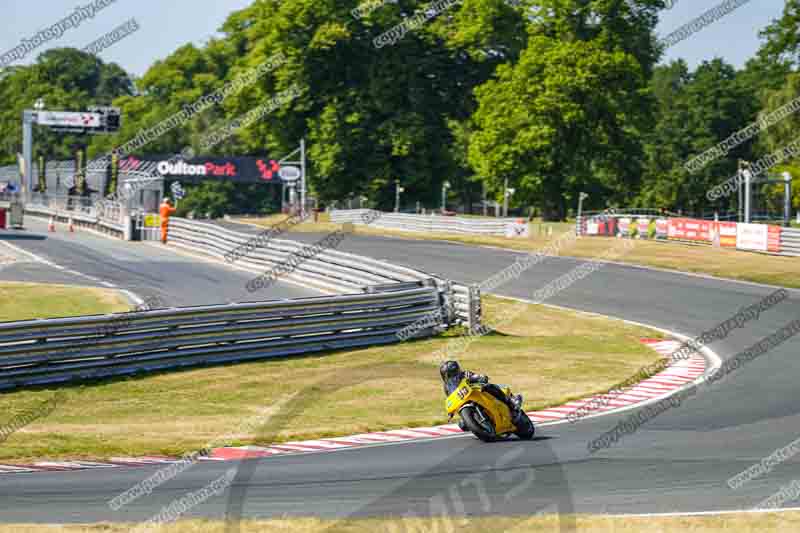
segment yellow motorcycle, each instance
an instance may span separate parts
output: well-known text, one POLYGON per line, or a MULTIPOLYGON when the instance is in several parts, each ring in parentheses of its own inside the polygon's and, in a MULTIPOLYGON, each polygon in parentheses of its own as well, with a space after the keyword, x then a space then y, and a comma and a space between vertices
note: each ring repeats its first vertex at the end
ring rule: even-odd
MULTIPOLYGON (((479 383, 470 383, 467 379, 463 379, 458 386, 446 399, 446 410, 451 420, 458 413, 463 423, 459 425, 471 432, 483 442, 492 442, 506 438, 513 434, 524 440, 529 440, 533 438, 535 430, 533 423, 524 411, 520 412, 516 425, 512 419, 512 412, 506 404, 491 394, 483 390, 483 385, 479 383)), ((502 389, 504 394, 511 398, 511 389, 507 387, 502 389)))

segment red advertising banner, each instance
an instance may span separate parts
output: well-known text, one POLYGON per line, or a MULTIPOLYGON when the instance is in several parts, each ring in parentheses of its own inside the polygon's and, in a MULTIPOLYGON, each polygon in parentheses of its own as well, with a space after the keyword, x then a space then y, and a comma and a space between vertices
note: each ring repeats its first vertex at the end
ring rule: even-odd
POLYGON ((781 251, 781 242, 782 228, 779 226, 770 225, 768 228, 768 237, 767 248, 769 252, 774 252, 776 253, 781 251))
POLYGON ((604 216, 597 217, 593 217, 587 220, 584 224, 584 234, 592 236, 615 236, 616 232, 616 219, 604 216))
POLYGON ((684 218, 675 218, 669 219, 668 228, 668 239, 683 240, 698 242, 711 242, 711 232, 714 222, 712 221, 684 218))

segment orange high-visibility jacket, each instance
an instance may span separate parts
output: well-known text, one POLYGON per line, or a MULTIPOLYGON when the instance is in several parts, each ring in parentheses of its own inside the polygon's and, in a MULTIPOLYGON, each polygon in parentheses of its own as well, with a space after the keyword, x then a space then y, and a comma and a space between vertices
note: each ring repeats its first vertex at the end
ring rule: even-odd
POLYGON ((160 213, 161 225, 163 226, 167 225, 170 215, 176 211, 176 208, 172 207, 165 203, 162 203, 160 207, 160 213))

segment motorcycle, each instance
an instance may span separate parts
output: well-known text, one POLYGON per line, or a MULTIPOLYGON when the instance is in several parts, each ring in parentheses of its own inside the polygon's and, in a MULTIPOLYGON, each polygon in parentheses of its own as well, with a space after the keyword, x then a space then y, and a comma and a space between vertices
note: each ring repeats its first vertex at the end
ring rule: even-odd
MULTIPOLYGON (((467 379, 463 379, 458 386, 446 399, 446 408, 450 421, 458 413, 465 428, 482 441, 491 442, 502 440, 513 434, 524 440, 529 440, 533 438, 535 430, 534 425, 526 413, 520 412, 518 424, 513 423, 511 409, 504 403, 491 394, 483 390, 484 385, 477 383, 470 383, 467 379)), ((502 389, 504 394, 511 398, 511 389, 507 387, 502 389)))

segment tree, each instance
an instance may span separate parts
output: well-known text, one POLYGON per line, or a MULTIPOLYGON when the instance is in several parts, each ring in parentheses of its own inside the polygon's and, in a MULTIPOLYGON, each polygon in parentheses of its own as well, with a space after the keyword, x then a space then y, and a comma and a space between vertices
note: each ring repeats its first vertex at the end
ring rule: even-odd
MULTIPOLYGON (((783 115, 777 123, 773 124, 759 135, 753 159, 780 152, 784 148, 799 139, 800 121, 794 101, 800 99, 800 23, 800 0, 787 0, 781 17, 766 28, 761 34, 764 41, 755 58, 748 63, 747 67, 749 84, 756 88, 761 108, 760 117, 768 116, 783 108, 778 114, 783 115)), ((770 169, 770 174, 777 175, 788 170, 794 178, 793 187, 795 193, 794 206, 800 208, 800 158, 790 158, 770 169)), ((782 184, 763 187, 767 204, 772 206, 774 211, 781 211, 784 191, 782 184)))
POLYGON ((498 190, 506 176, 518 191, 516 197, 526 202, 540 204, 545 219, 563 219, 567 213, 567 200, 575 198, 580 190, 600 191, 593 197, 630 198, 637 192, 641 154, 638 133, 645 128, 651 104, 645 90, 647 79, 659 55, 652 33, 663 2, 584 1, 540 1, 523 3, 530 14, 527 46, 516 63, 507 63, 497 68, 496 77, 476 90, 479 106, 473 117, 476 127, 469 147, 469 160, 479 175, 486 176, 492 190, 498 190))
POLYGON ((800 34, 797 33, 800 26, 800 0, 786 0, 781 18, 769 25, 761 34, 766 41, 759 50, 758 55, 763 62, 795 70, 800 66, 800 34))
POLYGON ((743 83, 735 68, 720 59, 700 63, 695 72, 690 73, 682 60, 656 69, 651 87, 658 102, 658 110, 653 131, 646 136, 647 161, 644 181, 638 202, 653 207, 662 207, 689 212, 700 212, 705 208, 728 209, 737 198, 733 197, 724 198, 712 205, 706 197, 707 191, 734 175, 738 166, 737 159, 751 159, 754 140, 749 140, 733 148, 729 153, 710 162, 698 170, 688 171, 685 164, 694 157, 716 146, 733 134, 751 124, 757 117, 757 102, 754 90, 743 83))
MULTIPOLYGON (((120 97, 133 94, 134 89, 132 79, 116 64, 107 64, 95 56, 73 49, 52 49, 40 54, 33 65, 12 68, 9 74, 0 79, 0 99, 4 104, 0 112, 0 128, 3 132, 3 141, 0 145, 0 164, 13 164, 16 160, 16 153, 21 150, 21 119, 23 110, 31 108, 39 97, 45 101, 47 109, 81 111, 92 105, 108 105, 120 97)), ((83 136, 51 132, 43 128, 39 128, 36 135, 37 150, 47 155, 47 159, 71 159, 74 155, 74 148, 84 145, 88 140, 83 136)))

